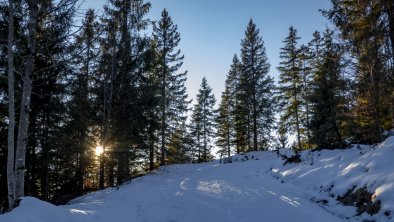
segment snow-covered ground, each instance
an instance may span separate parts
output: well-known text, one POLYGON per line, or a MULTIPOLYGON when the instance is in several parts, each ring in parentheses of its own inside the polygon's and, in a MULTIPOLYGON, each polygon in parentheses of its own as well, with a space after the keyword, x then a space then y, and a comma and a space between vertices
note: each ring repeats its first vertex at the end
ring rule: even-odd
POLYGON ((351 149, 343 150, 312 152, 307 151, 301 154, 302 163, 282 165, 284 161, 272 152, 257 152, 233 156, 234 163, 221 164, 217 161, 201 164, 175 165, 164 167, 151 175, 138 178, 117 188, 110 188, 75 199, 69 205, 57 206, 29 197, 23 199, 20 206, 10 213, 0 216, 0 222, 88 222, 92 221, 103 222, 143 221, 158 222, 216 221, 236 222, 263 221, 322 222, 375 220, 376 221, 392 221, 391 215, 394 210, 394 153, 394 138, 390 138, 381 145, 374 148, 366 146, 356 146, 351 149), (345 194, 348 189, 366 188, 374 194, 373 201, 381 200, 381 208, 378 214, 372 215, 365 213, 357 216, 356 207, 344 206, 336 201, 336 196, 345 194))

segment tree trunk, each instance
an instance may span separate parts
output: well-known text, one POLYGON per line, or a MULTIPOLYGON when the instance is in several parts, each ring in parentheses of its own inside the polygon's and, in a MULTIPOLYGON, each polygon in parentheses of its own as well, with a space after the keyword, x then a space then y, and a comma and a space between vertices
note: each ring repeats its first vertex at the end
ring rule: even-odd
POLYGON ((201 161, 201 152, 200 137, 200 128, 198 125, 197 130, 197 142, 198 158, 198 163, 202 162, 201 161))
POLYGON ((207 131, 206 126, 208 119, 207 121, 206 112, 206 101, 204 101, 208 98, 205 96, 204 96, 203 109, 203 116, 202 120, 203 128, 203 158, 202 158, 205 163, 207 160, 207 131))
POLYGON ((29 115, 31 98, 32 84, 32 76, 34 67, 35 59, 35 38, 37 25, 37 21, 38 5, 36 1, 28 1, 29 15, 28 28, 27 49, 27 54, 24 68, 24 72, 22 77, 23 83, 23 88, 20 112, 18 131, 18 136, 16 149, 15 156, 15 200, 19 200, 20 198, 24 196, 24 187, 25 165, 26 147, 28 136, 29 115))
POLYGON ((166 92, 165 88, 166 82, 166 77, 165 79, 166 72, 163 73, 162 88, 161 92, 162 94, 162 105, 161 109, 162 114, 161 125, 161 161, 160 165, 165 165, 165 151, 166 153, 165 146, 165 140, 166 122, 165 124, 166 116, 166 92))
POLYGON ((298 146, 298 150, 296 151, 301 151, 302 149, 301 143, 300 126, 299 118, 298 107, 299 107, 298 105, 298 101, 297 94, 294 95, 296 105, 295 112, 296 124, 297 138, 298 146))
MULTIPOLYGON (((49 158, 50 146, 47 135, 49 134, 49 132, 48 127, 45 127, 42 132, 41 139, 42 152, 41 155, 42 163, 41 178, 41 191, 42 199, 44 200, 48 200, 49 198, 49 158)), ((45 112, 44 118, 42 123, 46 125, 49 125, 49 113, 45 112)))
POLYGON ((8 102, 9 114, 8 137, 8 145, 7 168, 7 181, 8 195, 9 209, 12 210, 15 205, 14 178, 14 165, 15 147, 14 143, 15 139, 15 110, 14 79, 14 72, 13 51, 12 46, 13 48, 14 28, 14 17, 13 0, 9 0, 9 15, 8 26, 9 24, 8 37, 7 53, 8 61, 8 102))
POLYGON ((257 126, 257 108, 256 91, 256 84, 254 76, 254 73, 253 75, 253 99, 252 97, 253 101, 252 103, 253 109, 253 151, 257 151, 258 149, 258 143, 257 126))
POLYGON ((108 182, 110 187, 113 187, 115 183, 114 170, 114 154, 112 154, 111 157, 108 168, 109 168, 108 177, 108 182))
MULTIPOLYGON (((153 171, 154 167, 154 154, 155 138, 154 133, 152 129, 151 129, 149 134, 150 134, 149 151, 149 170, 152 171, 153 171)), ((149 127, 153 128, 153 126, 151 126, 149 127)))
POLYGON ((117 153, 118 162, 117 163, 117 184, 118 186, 122 184, 125 180, 125 155, 126 153, 122 151, 121 151, 117 153))
POLYGON ((100 168, 99 171, 100 171, 99 174, 99 189, 103 189, 104 187, 104 162, 103 158, 104 159, 103 155, 105 153, 102 153, 101 155, 100 153, 99 162, 100 160, 99 167, 100 168))
POLYGON ((303 98, 305 103, 306 119, 307 140, 307 142, 308 149, 311 149, 311 143, 310 141, 311 139, 309 123, 310 121, 310 113, 309 106, 307 89, 309 88, 306 70, 306 66, 304 61, 303 64, 303 75, 304 89, 304 93, 303 98))
MULTIPOLYGON (((227 126, 227 155, 229 160, 231 156, 231 144, 229 143, 231 143, 230 139, 231 141, 231 135, 230 128, 231 127, 227 126)), ((227 118, 226 122, 229 123, 230 121, 228 114, 227 117, 225 118, 227 118)))
MULTIPOLYGON (((30 103, 30 99, 32 87, 32 79, 28 76, 25 75, 23 79, 23 86, 22 101, 21 106, 19 123, 18 130, 18 134, 17 145, 15 155, 15 200, 17 200, 24 196, 24 187, 25 165, 26 147, 28 136, 28 126, 30 103)), ((33 59, 27 59, 30 60, 35 60, 33 59)))

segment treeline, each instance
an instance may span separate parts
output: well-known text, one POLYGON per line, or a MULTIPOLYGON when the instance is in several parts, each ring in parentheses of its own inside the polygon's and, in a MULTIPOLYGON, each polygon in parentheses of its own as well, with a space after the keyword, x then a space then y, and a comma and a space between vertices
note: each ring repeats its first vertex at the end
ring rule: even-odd
POLYGON ((131 178, 154 169, 161 165, 184 161, 202 161, 194 148, 198 145, 191 139, 186 143, 183 134, 190 102, 185 88, 186 72, 182 71, 183 56, 179 48, 180 35, 168 12, 164 10, 159 21, 152 21, 146 17, 152 4, 139 0, 110 0, 104 7, 102 16, 90 9, 81 15, 78 0, 34 0, 11 0, 6 3, 1 1, 0 27, 1 31, 0 62, 1 77, 0 94, 1 101, 0 134, 2 138, 0 143, 0 205, 3 209, 17 205, 20 197, 26 195, 33 196, 56 203, 64 203, 72 198, 89 191, 118 185, 131 178), (185 143, 192 146, 183 149, 185 143))
POLYGON ((280 50, 279 80, 277 85, 273 86, 272 80, 268 75, 269 64, 266 58, 264 46, 258 31, 252 21, 249 24, 242 45, 240 57, 234 56, 218 111, 218 131, 217 145, 221 148, 220 152, 229 156, 232 152, 240 152, 266 149, 291 148, 296 150, 311 149, 327 149, 344 148, 353 143, 375 144, 382 141, 383 137, 388 136, 394 127, 394 2, 383 0, 367 0, 363 1, 349 0, 331 0, 332 8, 321 12, 336 26, 335 30, 316 31, 311 36, 311 40, 305 44, 299 44, 300 39, 295 28, 290 26, 288 35, 283 41, 283 46, 280 50), (294 142, 289 144, 289 135, 294 135, 294 142), (275 128, 276 135, 272 134, 275 128))
POLYGON ((332 8, 322 12, 338 29, 312 33, 312 41, 300 46, 296 28, 291 27, 281 49, 278 85, 269 74, 270 66, 260 32, 251 19, 242 38, 240 54, 234 56, 218 108, 214 109, 216 100, 205 77, 192 107, 185 86, 187 72, 182 70, 183 56, 179 48, 180 34, 168 12, 164 10, 159 21, 152 21, 147 17, 151 4, 141 0, 109 0, 100 16, 93 9, 79 15, 79 0, 11 0, 0 4, 0 204, 3 210, 17 205, 21 196, 30 195, 56 203, 64 203, 72 198, 90 191, 120 184, 131 178, 146 173, 164 164, 202 162, 211 160, 214 145, 220 148, 217 152, 221 155, 274 148, 289 148, 288 135, 295 135, 295 142, 290 146, 296 150, 319 148, 342 148, 351 143, 380 143, 385 132, 394 126, 394 55, 394 2, 383 0, 348 1, 332 0, 332 8))

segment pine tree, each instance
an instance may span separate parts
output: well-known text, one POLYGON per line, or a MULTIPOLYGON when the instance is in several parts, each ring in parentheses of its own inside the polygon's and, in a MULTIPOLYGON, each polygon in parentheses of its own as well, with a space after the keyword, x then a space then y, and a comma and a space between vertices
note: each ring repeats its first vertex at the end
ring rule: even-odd
POLYGON ((158 56, 159 56, 158 61, 157 75, 160 80, 160 114, 159 118, 161 123, 160 130, 160 135, 161 165, 166 164, 166 148, 169 138, 174 131, 175 127, 186 118, 185 113, 187 110, 188 103, 185 85, 186 77, 186 72, 181 73, 177 73, 181 67, 183 63, 182 61, 184 57, 181 55, 181 51, 176 49, 180 41, 180 35, 177 30, 177 26, 173 22, 167 11, 163 9, 161 20, 153 26, 153 37, 157 44, 158 56))
POLYGON ((94 157, 92 149, 96 144, 92 137, 92 129, 94 125, 94 121, 95 117, 92 108, 92 87, 88 85, 94 77, 95 69, 97 68, 98 52, 99 27, 94 10, 90 9, 86 13, 85 18, 82 23, 82 30, 76 37, 75 44, 76 46, 74 50, 79 53, 74 56, 75 62, 75 70, 78 70, 72 85, 71 92, 72 99, 68 105, 70 120, 67 128, 71 131, 67 136, 72 139, 69 145, 75 149, 74 152, 77 153, 76 180, 78 189, 77 191, 79 195, 83 194, 84 186, 84 180, 89 163, 90 165, 94 161, 88 159, 94 157))
MULTIPOLYGON (((278 125, 277 134, 277 150, 280 149, 287 149, 288 147, 288 135, 287 137, 288 132, 286 128, 286 125, 281 121, 280 121, 278 125)), ((282 118, 280 118, 278 119, 282 120, 282 118)))
POLYGON ((235 143, 236 149, 236 153, 245 152, 248 148, 248 144, 247 140, 248 130, 247 106, 244 87, 240 84, 245 82, 244 74, 243 76, 242 72, 242 68, 241 63, 236 55, 234 55, 231 67, 226 80, 226 88, 229 92, 230 114, 233 120, 234 136, 233 142, 235 143))
POLYGON ((222 93, 221 102, 217 111, 217 145, 222 148, 218 153, 225 154, 229 157, 233 149, 235 148, 235 152, 238 153, 245 149, 240 147, 247 142, 241 140, 244 138, 240 135, 246 135, 245 127, 244 129, 241 123, 243 116, 240 115, 240 112, 235 112, 241 110, 238 104, 237 99, 239 96, 238 87, 239 89, 239 79, 241 75, 241 65, 237 55, 233 56, 232 64, 226 78, 225 85, 225 91, 222 93))
POLYGON ((324 34, 323 41, 324 42, 322 51, 321 60, 318 65, 312 84, 312 94, 310 97, 312 104, 313 116, 310 124, 310 128, 312 132, 312 142, 320 149, 331 149, 343 147, 344 145, 341 127, 341 122, 343 122, 343 106, 344 100, 341 92, 344 88, 344 82, 341 78, 341 69, 342 69, 340 48, 333 41, 333 34, 330 30, 326 30, 324 34))
POLYGON ((38 184, 40 185, 27 186, 25 192, 29 195, 39 196, 45 200, 58 201, 63 198, 62 192, 71 193, 69 195, 75 195, 75 189, 65 185, 75 178, 75 171, 71 168, 74 155, 65 144, 64 139, 66 123, 68 119, 68 114, 66 106, 66 100, 70 95, 67 87, 72 74, 71 61, 72 56, 70 46, 71 39, 69 34, 72 22, 71 18, 75 15, 76 9, 75 1, 70 0, 68 5, 47 1, 42 2, 41 9, 38 14, 37 21, 37 27, 35 68, 31 100, 31 108, 29 122, 29 136, 26 156, 27 160, 26 181, 30 184, 38 184), (62 191, 58 187, 63 187, 62 191), (52 155, 55 153, 60 155, 52 155))
POLYGON ((386 85, 390 80, 386 74, 387 66, 387 58, 394 58, 390 52, 393 49, 392 44, 393 37, 392 33, 393 22, 392 3, 389 1, 371 1, 373 0, 361 1, 352 0, 350 1, 332 0, 332 8, 323 12, 324 15, 334 23, 341 33, 341 38, 346 41, 348 46, 351 51, 351 56, 357 62, 353 68, 357 70, 355 79, 355 105, 352 110, 355 124, 355 134, 356 142, 375 143, 381 141, 383 129, 387 129, 392 127, 394 119, 385 113, 389 110, 392 103, 392 94, 385 91, 386 85), (384 48, 386 44, 384 43, 391 41, 391 47, 384 48), (391 101, 386 101, 389 97, 391 101))
POLYGON ((217 128, 217 134, 216 136, 217 138, 216 144, 220 149, 217 151, 222 155, 220 156, 227 155, 228 158, 230 158, 232 152, 233 146, 233 123, 232 125, 233 119, 231 115, 231 99, 230 92, 228 88, 227 87, 223 93, 222 92, 221 101, 219 107, 217 111, 217 116, 216 120, 217 128))
POLYGON ((289 34, 283 42, 285 45, 282 49, 281 47, 280 57, 282 60, 278 69, 280 73, 279 88, 282 94, 283 98, 287 102, 285 103, 283 119, 287 124, 291 130, 295 130, 297 142, 298 150, 302 150, 301 137, 301 115, 300 111, 302 91, 302 84, 303 80, 301 72, 300 61, 299 63, 300 50, 298 49, 297 42, 301 38, 297 36, 297 30, 290 26, 289 30, 289 34))
POLYGON ((212 93, 212 88, 208 84, 205 76, 202 80, 199 91, 196 97, 197 102, 194 107, 193 111, 192 120, 192 134, 195 139, 195 148, 198 152, 198 162, 205 162, 211 159, 211 155, 210 150, 212 146, 213 141, 213 137, 215 134, 214 129, 214 125, 215 115, 214 106, 216 101, 214 96, 212 93))
POLYGON ((249 127, 253 138, 249 137, 249 141, 253 141, 251 144, 250 150, 254 150, 254 151, 262 149, 268 145, 270 138, 270 133, 273 128, 273 119, 274 112, 273 107, 274 101, 272 100, 273 80, 268 74, 270 66, 266 54, 264 44, 258 30, 251 19, 245 32, 245 37, 242 41, 241 57, 242 59, 242 74, 245 78, 241 78, 240 86, 243 87, 247 101, 245 105, 249 104, 248 111, 249 121, 251 126, 249 127))
POLYGON ((311 149, 311 139, 310 126, 309 128, 311 115, 310 107, 311 105, 309 99, 308 99, 311 93, 310 90, 310 84, 312 76, 313 64, 313 54, 309 47, 305 45, 301 45, 299 58, 301 75, 302 75, 301 100, 301 109, 303 110, 301 118, 301 122, 302 128, 304 132, 302 134, 306 135, 306 148, 311 149))
MULTIPOLYGON (((143 36, 142 32, 147 28, 148 21, 145 17, 150 9, 150 3, 145 3, 141 0, 129 0, 125 1, 111 0, 105 8, 105 15, 103 21, 105 25, 104 32, 104 36, 101 43, 103 53, 100 64, 99 71, 102 75, 100 83, 103 94, 100 96, 104 102, 102 105, 103 109, 103 124, 102 141, 108 155, 103 155, 104 161, 108 166, 108 184, 113 186, 115 174, 116 174, 116 181, 119 185, 131 176, 130 162, 143 152, 148 147, 147 132, 146 127, 151 123, 151 118, 146 111, 154 106, 154 100, 144 98, 144 96, 152 96, 150 76, 152 60, 145 55, 150 54, 150 40, 143 36)), ((104 177, 104 167, 101 163, 101 177, 104 177)), ((100 181, 100 187, 103 187, 103 178, 100 181)))
POLYGON ((191 139, 189 136, 187 126, 185 122, 180 125, 180 126, 176 128, 174 133, 172 134, 168 144, 168 156, 167 156, 169 165, 170 164, 183 163, 191 162, 190 150, 191 152, 191 139))

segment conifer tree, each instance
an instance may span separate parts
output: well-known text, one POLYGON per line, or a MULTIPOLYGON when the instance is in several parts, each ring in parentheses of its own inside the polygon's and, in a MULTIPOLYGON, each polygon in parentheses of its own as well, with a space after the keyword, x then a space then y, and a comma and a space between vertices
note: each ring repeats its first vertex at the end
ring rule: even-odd
POLYGON ((217 128, 217 133, 216 138, 217 136, 216 144, 221 149, 217 152, 221 154, 221 156, 226 155, 229 159, 230 157, 232 152, 233 146, 233 130, 234 132, 233 125, 233 119, 231 113, 231 101, 230 92, 228 88, 227 87, 223 93, 222 92, 221 101, 219 107, 217 111, 217 116, 216 120, 217 128))
POLYGON ((177 26, 173 22, 167 11, 164 8, 160 22, 154 23, 153 32, 153 37, 157 44, 158 57, 158 62, 157 75, 160 80, 159 86, 160 90, 160 113, 159 117, 160 121, 160 135, 161 165, 166 164, 166 148, 169 138, 178 124, 185 120, 186 116, 185 116, 188 104, 185 84, 187 72, 178 73, 183 63, 183 57, 180 50, 177 48, 180 41, 180 35, 177 30, 177 26))
MULTIPOLYGON (((352 110, 355 124, 355 134, 356 142, 373 143, 380 142, 382 138, 382 133, 384 129, 388 129, 392 127, 394 119, 387 115, 386 113, 392 103, 392 94, 385 91, 386 85, 390 80, 387 75, 387 58, 393 58, 393 54, 389 52, 393 50, 393 18, 392 1, 375 1, 369 0, 363 1, 349 0, 351 1, 331 0, 332 8, 323 12, 324 15, 333 22, 335 26, 339 29, 341 38, 346 41, 347 45, 351 51, 351 56, 356 62, 353 68, 356 70, 355 83, 355 105, 352 110), (385 42, 391 42, 391 47, 385 48, 385 42)), ((387 86, 391 87, 392 83, 387 86)))
POLYGON ((187 126, 185 122, 184 122, 178 127, 177 127, 169 140, 168 147, 168 156, 167 156, 169 165, 170 164, 181 163, 186 163, 191 161, 191 140, 190 135, 188 132, 187 126))
POLYGON ((301 45, 300 50, 299 60, 300 64, 300 71, 302 76, 301 99, 301 106, 300 106, 303 111, 301 117, 301 125, 304 130, 303 134, 306 134, 306 148, 311 149, 311 139, 310 126, 309 128, 311 115, 310 107, 311 105, 309 99, 308 99, 311 93, 310 90, 310 84, 312 76, 313 62, 313 55, 309 47, 305 45, 301 45))
MULTIPOLYGON (((287 137, 288 132, 284 123, 285 122, 280 121, 278 125, 277 134, 277 149, 284 149, 288 148, 288 135, 287 137)), ((282 120, 281 116, 279 119, 280 120, 282 120)))
POLYGON ((247 104, 247 100, 245 96, 245 87, 242 85, 245 81, 245 77, 242 72, 242 68, 241 63, 236 55, 234 55, 231 67, 226 80, 226 89, 228 89, 230 97, 230 114, 233 119, 234 137, 234 141, 236 149, 236 153, 244 152, 248 150, 248 145, 249 145, 247 136, 248 134, 248 123, 247 104))
POLYGON ((240 114, 241 107, 238 105, 237 98, 239 98, 239 94, 238 90, 239 86, 239 80, 241 73, 241 65, 237 55, 233 56, 232 64, 226 78, 225 83, 225 91, 222 93, 221 102, 218 109, 218 114, 216 122, 217 122, 217 145, 222 148, 219 152, 225 154, 229 157, 235 145, 235 152, 238 153, 244 148, 241 148, 241 144, 246 144, 242 140, 245 130, 242 126, 241 121, 243 117, 240 114))
POLYGON ((278 69, 280 73, 279 88, 284 100, 286 101, 284 108, 284 112, 283 119, 291 130, 295 130, 297 146, 298 150, 302 150, 301 137, 301 114, 300 112, 301 108, 302 84, 303 80, 301 72, 300 62, 299 61, 300 51, 297 45, 298 40, 301 38, 297 36, 297 30, 290 26, 289 30, 289 34, 283 42, 285 44, 283 48, 281 48, 280 57, 282 60, 278 69))
POLYGON ((320 149, 331 149, 344 147, 341 125, 343 121, 343 107, 344 100, 342 92, 344 88, 344 82, 341 77, 341 71, 342 67, 341 62, 341 54, 339 46, 333 42, 333 34, 331 30, 326 30, 323 39, 323 46, 321 60, 318 65, 312 84, 312 94, 310 97, 312 104, 313 116, 310 124, 310 128, 312 132, 312 142, 320 149))
POLYGON ((82 29, 75 39, 75 50, 78 54, 73 56, 75 60, 74 70, 78 70, 75 74, 75 78, 71 87, 71 94, 72 98, 68 106, 70 120, 67 127, 69 129, 67 136, 72 139, 68 141, 70 147, 74 148, 73 152, 77 153, 76 166, 76 183, 78 188, 77 191, 79 195, 83 194, 84 185, 84 178, 89 164, 92 164, 93 160, 88 159, 94 157, 92 150, 97 143, 91 139, 93 134, 92 130, 95 118, 92 108, 92 92, 91 81, 94 77, 95 69, 97 68, 98 56, 99 24, 98 24, 94 10, 90 9, 86 12, 85 18, 82 23, 82 29))
POLYGON ((245 33, 245 37, 242 41, 241 57, 242 59, 242 75, 245 77, 240 80, 245 80, 239 84, 244 88, 247 101, 244 105, 249 104, 249 108, 248 112, 251 134, 254 138, 249 137, 249 141, 252 141, 250 149, 255 151, 265 148, 262 146, 267 146, 270 139, 270 133, 273 127, 273 117, 274 113, 273 108, 272 92, 273 88, 273 79, 268 74, 270 66, 267 58, 263 41, 255 24, 250 20, 245 33))
POLYGON ((192 120, 192 134, 195 138, 195 145, 198 152, 198 162, 205 162, 211 159, 210 149, 212 145, 214 133, 214 125, 215 115, 214 106, 216 101, 214 96, 212 93, 212 88, 208 84, 205 76, 202 80, 199 91, 196 98, 197 102, 194 107, 193 111, 192 120))
MULTIPOLYGON (((105 15, 103 21, 105 25, 103 38, 101 44, 103 51, 99 70, 102 75, 101 82, 103 107, 103 146, 109 150, 111 155, 104 155, 109 168, 109 185, 113 185, 114 178, 116 173, 116 180, 119 185, 129 177, 131 172, 129 162, 139 153, 141 149, 148 147, 145 133, 147 132, 145 128, 150 120, 146 112, 147 109, 151 108, 153 100, 146 100, 142 97, 146 95, 151 95, 151 88, 148 69, 152 69, 150 64, 151 62, 146 55, 150 53, 150 40, 142 36, 141 32, 147 28, 148 21, 145 17, 150 9, 150 4, 140 0, 129 0, 125 1, 111 0, 105 7, 105 15)), ((104 168, 102 163, 100 177, 103 178, 104 168)), ((100 187, 103 187, 103 181, 101 178, 100 187)))

